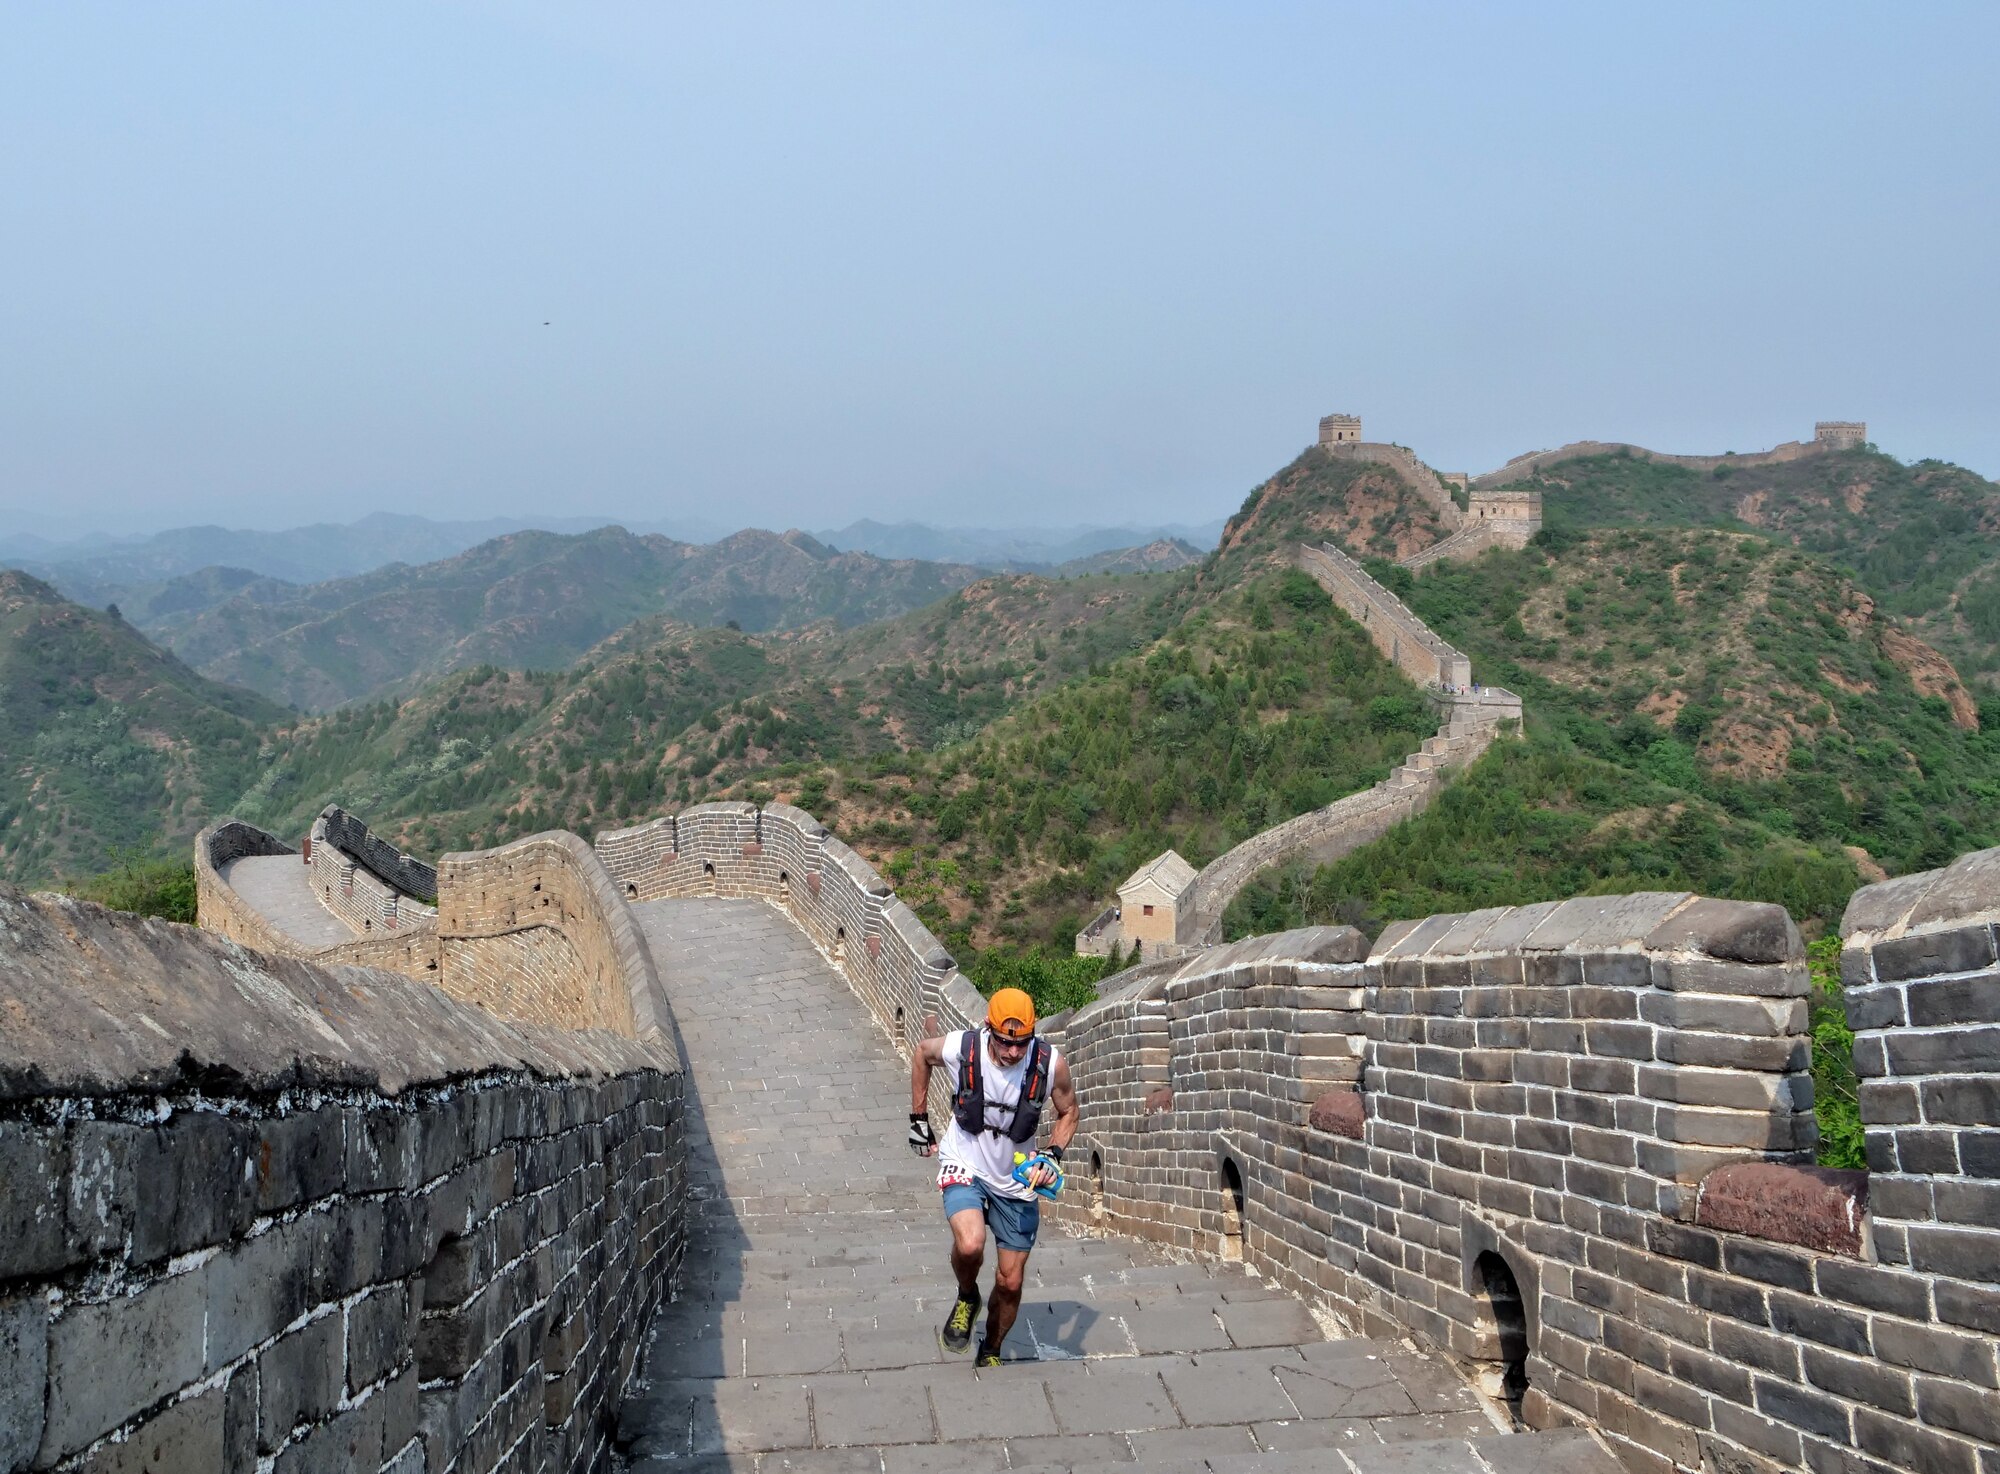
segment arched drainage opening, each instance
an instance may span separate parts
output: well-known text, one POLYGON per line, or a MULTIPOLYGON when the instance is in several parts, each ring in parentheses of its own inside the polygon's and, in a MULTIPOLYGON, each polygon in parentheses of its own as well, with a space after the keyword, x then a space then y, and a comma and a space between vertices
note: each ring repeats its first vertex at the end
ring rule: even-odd
POLYGON ((1105 1235, 1107 1211, 1105 1204, 1102 1155, 1093 1151, 1090 1160, 1091 1184, 1090 1217, 1094 1230, 1100 1236, 1105 1235))
POLYGON ((636 883, 627 883, 625 890, 627 900, 637 900, 639 893, 636 883))
POLYGON ((1481 1377, 1483 1391, 1505 1404, 1518 1425, 1522 1402, 1528 1383, 1525 1364, 1528 1354, 1526 1311, 1514 1272, 1499 1254, 1490 1250, 1480 1253, 1473 1265, 1495 1327, 1495 1353, 1481 1377))
POLYGON ((715 868, 712 863, 704 863, 703 870, 708 895, 713 896, 717 895, 717 881, 715 868))
POLYGON ((895 1010, 894 1021, 894 1031, 897 1044, 906 1048, 908 1044, 908 1038, 905 1020, 905 1011, 901 1006, 895 1010))
POLYGON ((788 871, 779 871, 778 880, 779 898, 782 904, 789 907, 791 900, 791 892, 788 871))
POLYGON ((1240 1172, 1234 1161, 1225 1159, 1222 1165, 1224 1194, 1223 1215, 1223 1235, 1220 1251, 1222 1259, 1230 1261, 1241 1261, 1244 1253, 1244 1187, 1240 1172))
POLYGON ((833 952, 833 960, 836 966, 844 966, 846 960, 845 953, 846 949, 845 932, 844 927, 837 927, 833 952))

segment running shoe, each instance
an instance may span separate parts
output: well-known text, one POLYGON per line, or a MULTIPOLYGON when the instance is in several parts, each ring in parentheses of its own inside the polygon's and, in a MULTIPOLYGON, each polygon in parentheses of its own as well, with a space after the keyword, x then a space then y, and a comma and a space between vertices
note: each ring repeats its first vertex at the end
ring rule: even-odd
POLYGON ((961 1296, 956 1302, 941 1332, 941 1341, 947 1351, 956 1354, 965 1352, 970 1344, 973 1325, 982 1304, 980 1296, 976 1290, 970 1300, 961 1296))
POLYGON ((1002 1365, 1002 1359, 999 1350, 987 1347, 983 1343, 974 1363, 976 1369, 997 1368, 1002 1365))

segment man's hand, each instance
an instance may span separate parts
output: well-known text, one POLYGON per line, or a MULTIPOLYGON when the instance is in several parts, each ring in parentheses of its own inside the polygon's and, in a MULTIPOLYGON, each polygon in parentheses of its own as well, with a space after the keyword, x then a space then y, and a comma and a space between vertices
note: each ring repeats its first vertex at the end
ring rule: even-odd
POLYGON ((927 1158, 935 1154, 937 1143, 927 1114, 913 1112, 910 1116, 910 1125, 907 1140, 912 1152, 920 1158, 927 1158))
POLYGON ((1055 1165, 1044 1158, 1039 1157, 1029 1166, 1027 1185, 1032 1189, 1039 1189, 1053 1184, 1059 1178, 1059 1172, 1055 1165))

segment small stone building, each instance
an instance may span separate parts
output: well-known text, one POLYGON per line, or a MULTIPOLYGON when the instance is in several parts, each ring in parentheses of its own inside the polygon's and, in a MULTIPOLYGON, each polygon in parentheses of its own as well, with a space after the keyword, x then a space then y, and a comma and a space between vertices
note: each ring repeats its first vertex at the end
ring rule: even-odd
POLYGON ((1858 448, 1867 442, 1867 427, 1865 422, 1823 421, 1815 424, 1813 441, 1834 450, 1858 448))
POLYGON ((1360 442, 1362 438, 1362 423, 1359 416, 1345 414, 1330 414, 1320 418, 1318 442, 1321 446, 1360 442))
POLYGON ((1524 547, 1542 527, 1542 493, 1533 489, 1508 488, 1474 490, 1469 493, 1466 525, 1484 529, 1486 545, 1524 547))
POLYGON ((1195 868, 1176 852, 1170 849, 1139 868, 1118 889, 1121 934, 1127 943, 1175 942, 1177 919, 1197 875, 1195 868))

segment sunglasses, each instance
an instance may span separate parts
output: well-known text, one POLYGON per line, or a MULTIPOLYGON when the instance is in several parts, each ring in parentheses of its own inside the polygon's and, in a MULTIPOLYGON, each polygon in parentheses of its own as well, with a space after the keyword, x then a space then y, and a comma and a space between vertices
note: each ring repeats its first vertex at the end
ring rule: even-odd
POLYGON ((1033 1042, 1032 1028, 1020 1020, 1010 1019, 1002 1022, 1000 1028, 994 1032, 994 1041, 996 1045, 1012 1048, 1024 1048, 1033 1042))

